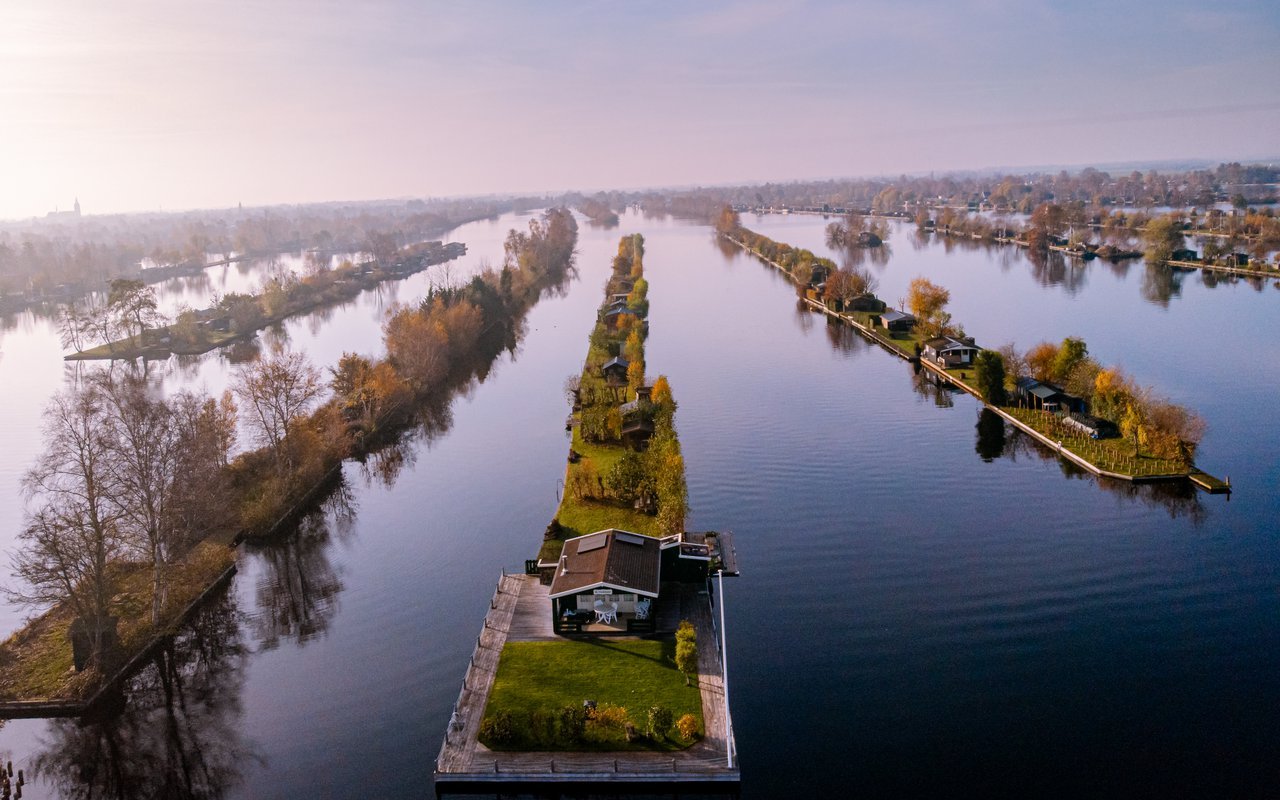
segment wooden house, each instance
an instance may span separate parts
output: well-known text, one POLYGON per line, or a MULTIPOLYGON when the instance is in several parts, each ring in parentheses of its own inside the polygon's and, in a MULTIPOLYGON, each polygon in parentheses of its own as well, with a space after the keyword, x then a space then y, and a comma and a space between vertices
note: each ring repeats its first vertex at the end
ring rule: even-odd
POLYGON ((627 382, 629 363, 625 358, 618 356, 611 359, 601 366, 601 373, 604 378, 611 383, 618 382, 627 382))
POLYGON ((880 317, 880 324, 886 329, 892 332, 909 332, 916 323, 916 319, 912 314, 897 310, 891 309, 884 312, 880 317))
POLYGON ((1085 410, 1085 403, 1082 399, 1069 394, 1055 385, 1028 377, 1022 377, 1015 382, 1015 392, 1018 399, 1026 408, 1054 412, 1072 412, 1083 415, 1085 410))
POLYGON ((921 357, 945 369, 970 366, 977 354, 978 350, 972 339, 959 339, 947 336, 931 339, 924 343, 921 357))
POLYGON ((548 589, 555 633, 578 633, 603 635, 653 632, 664 585, 674 582, 705 582, 712 556, 707 545, 685 540, 684 534, 659 539, 617 529, 610 529, 565 540, 548 589))

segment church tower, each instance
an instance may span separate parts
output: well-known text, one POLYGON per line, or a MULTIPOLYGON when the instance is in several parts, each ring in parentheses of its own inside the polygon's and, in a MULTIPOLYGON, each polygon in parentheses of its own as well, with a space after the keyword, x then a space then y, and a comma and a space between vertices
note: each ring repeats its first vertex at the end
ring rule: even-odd
POLYGON ((73 212, 76 217, 81 216, 81 209, 80 204, 77 196, 74 203, 73 212))

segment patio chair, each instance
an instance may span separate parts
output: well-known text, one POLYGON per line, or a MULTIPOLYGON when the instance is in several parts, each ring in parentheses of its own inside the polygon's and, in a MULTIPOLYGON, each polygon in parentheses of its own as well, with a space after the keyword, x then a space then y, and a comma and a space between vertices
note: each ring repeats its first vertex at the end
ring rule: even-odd
POLYGON ((635 607, 635 616, 637 620, 647 620, 649 617, 651 606, 651 599, 645 598, 636 602, 635 607))

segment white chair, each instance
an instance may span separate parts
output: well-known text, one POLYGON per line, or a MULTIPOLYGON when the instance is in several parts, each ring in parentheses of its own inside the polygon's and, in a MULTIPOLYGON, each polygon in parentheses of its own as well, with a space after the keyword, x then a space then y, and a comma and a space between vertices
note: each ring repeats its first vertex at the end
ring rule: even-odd
POLYGON ((647 620, 649 617, 651 602, 650 598, 643 598, 645 599, 638 600, 635 605, 635 615, 637 620, 647 620))
POLYGON ((596 599, 593 604, 595 614, 596 622, 608 622, 607 617, 608 613, 602 600, 596 599))
POLYGON ((616 623, 617 619, 617 603, 609 603, 604 609, 604 617, 603 621, 606 623, 616 623))

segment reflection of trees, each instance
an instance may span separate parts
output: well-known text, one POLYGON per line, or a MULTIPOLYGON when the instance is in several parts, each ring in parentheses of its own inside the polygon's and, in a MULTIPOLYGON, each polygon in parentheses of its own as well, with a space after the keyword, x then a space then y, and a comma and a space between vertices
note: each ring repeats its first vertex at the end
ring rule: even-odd
POLYGON ((1143 299, 1151 303, 1166 307, 1171 299, 1181 295, 1182 285, 1185 274, 1181 271, 1165 265, 1147 264, 1142 277, 1141 292, 1143 299))
POLYGON ((1040 252, 1030 249, 1025 252, 1032 267, 1032 277, 1042 286, 1060 286, 1073 295, 1079 292, 1086 284, 1087 272, 1084 262, 1071 259, 1058 251, 1040 252))
POLYGON ((332 544, 332 528, 336 523, 340 534, 347 527, 341 522, 353 514, 350 491, 343 480, 319 509, 305 516, 295 531, 277 542, 248 549, 259 560, 262 570, 256 588, 258 609, 252 619, 255 634, 264 649, 275 649, 282 639, 294 639, 301 644, 324 635, 338 608, 338 597, 344 586, 329 557, 329 550, 332 544))
POLYGON ((796 322, 800 330, 805 333, 809 333, 813 327, 813 310, 802 300, 797 300, 795 307, 796 322))
POLYGON ((853 327, 835 319, 828 318, 826 329, 828 339, 832 347, 837 351, 845 354, 864 351, 870 345, 853 327))
POLYGON ((171 640, 159 648, 144 668, 127 682, 112 708, 97 708, 84 718, 52 720, 43 751, 34 760, 33 776, 50 784, 58 795, 65 798, 175 799, 224 797, 241 782, 243 764, 262 761, 252 745, 244 741, 240 733, 244 654, 234 593, 224 590, 219 598, 211 601, 171 640))
POLYGON ((1092 481, 1101 489, 1118 497, 1141 503, 1149 507, 1163 509, 1173 519, 1186 517, 1198 528, 1208 517, 1208 510, 1201 501, 1199 491, 1187 480, 1146 483, 1139 483, 1096 476, 1064 458, 1059 458, 1056 454, 1016 428, 1010 427, 1004 439, 1004 457, 1016 461, 1020 455, 1027 455, 1042 460, 1055 460, 1065 476, 1072 479, 1092 481))
POLYGON ((980 411, 976 427, 977 434, 975 450, 983 461, 988 463, 1004 455, 1006 435, 1004 420, 989 408, 983 407, 980 411))

